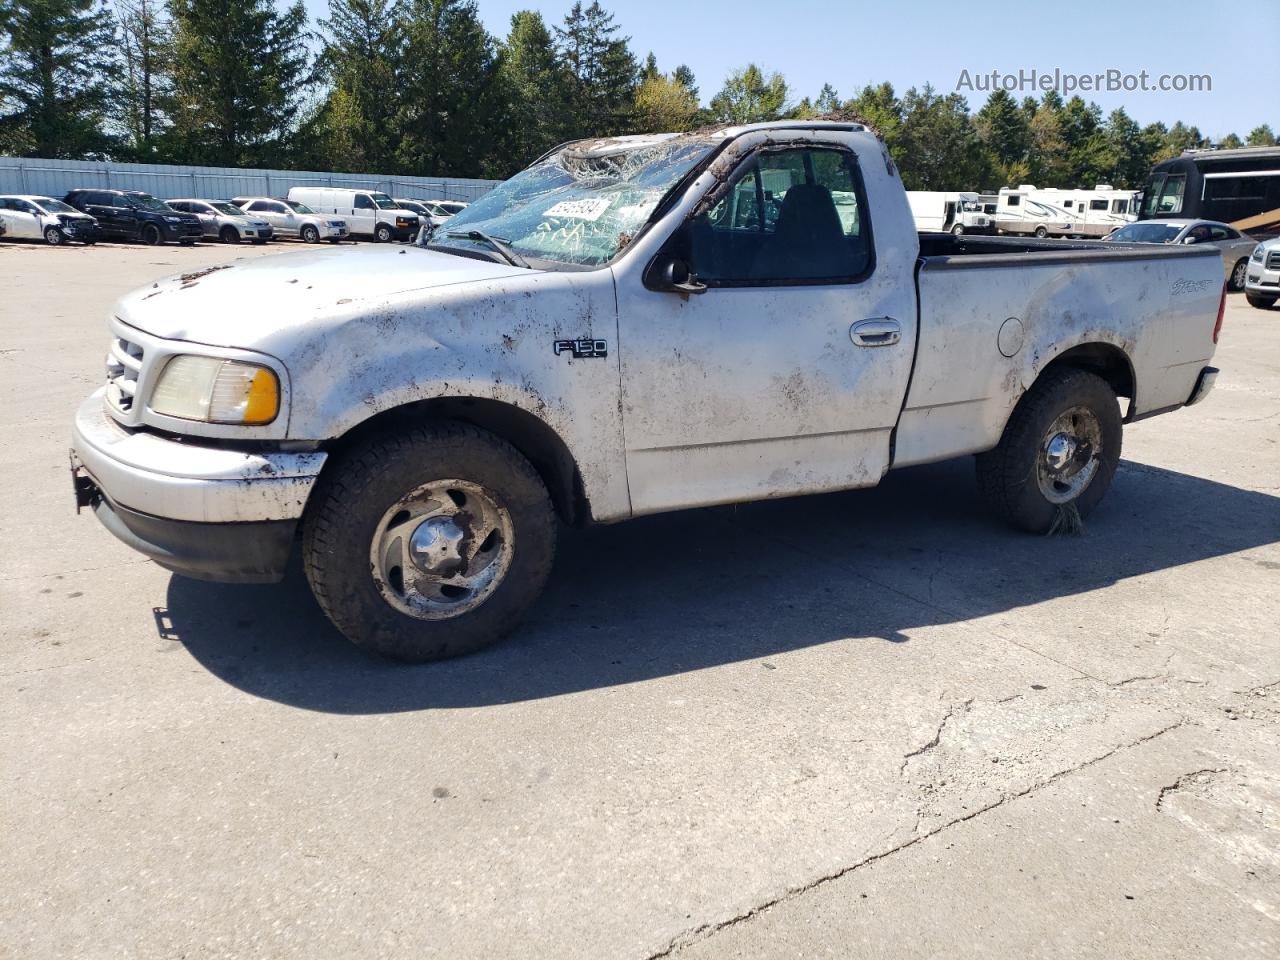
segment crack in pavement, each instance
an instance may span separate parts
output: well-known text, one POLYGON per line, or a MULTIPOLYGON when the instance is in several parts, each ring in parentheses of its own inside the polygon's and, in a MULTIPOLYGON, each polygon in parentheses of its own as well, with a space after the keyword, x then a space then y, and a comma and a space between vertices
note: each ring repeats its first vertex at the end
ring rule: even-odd
MULTIPOLYGON (((932 738, 922 746, 904 755, 900 769, 900 774, 904 774, 910 759, 921 755, 937 747, 940 743, 941 737, 946 727, 956 714, 958 705, 950 704, 939 723, 932 738)), ((960 712, 967 712, 974 702, 974 698, 970 697, 961 703, 958 708, 960 712)))
POLYGON ((963 824, 1013 801, 1037 792, 1074 773, 1102 762, 1121 752, 1154 740, 1192 722, 1185 717, 1142 737, 1119 745, 1098 756, 1056 773, 1019 791, 1005 795, 986 805, 940 825, 926 833, 915 836, 888 850, 873 854, 855 863, 797 887, 789 888, 783 893, 726 920, 705 924, 677 936, 665 948, 646 956, 643 960, 660 960, 673 956, 676 952, 708 939, 729 928, 747 921, 779 904, 798 898, 811 891, 848 875, 866 866, 887 858, 958 825, 963 824))
POLYGON ((1198 783, 1204 782, 1209 775, 1227 773, 1227 768, 1202 768, 1180 775, 1173 783, 1161 788, 1158 794, 1155 804, 1155 809, 1161 812, 1163 802, 1169 794, 1176 792, 1193 782, 1198 783))

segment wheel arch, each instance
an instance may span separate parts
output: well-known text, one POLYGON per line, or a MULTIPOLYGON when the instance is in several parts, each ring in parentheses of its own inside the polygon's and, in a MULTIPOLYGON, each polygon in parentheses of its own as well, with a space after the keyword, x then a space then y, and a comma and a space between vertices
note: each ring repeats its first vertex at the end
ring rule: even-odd
POLYGON ((340 437, 325 446, 331 454, 357 446, 377 434, 429 420, 451 420, 467 423, 489 432, 508 442, 527 459, 544 482, 558 515, 570 526, 583 526, 591 519, 590 504, 585 492, 577 461, 560 435, 541 418, 513 404, 488 398, 469 396, 444 396, 415 401, 380 412, 358 423, 340 437))
POLYGON ((1109 384, 1118 397, 1124 397, 1130 401, 1126 421, 1132 417, 1137 397, 1136 373, 1131 358, 1125 350, 1113 343, 1102 341, 1092 341, 1075 345, 1057 355, 1041 369, 1036 378, 1037 382, 1052 371, 1068 368, 1082 369, 1096 374, 1109 384))

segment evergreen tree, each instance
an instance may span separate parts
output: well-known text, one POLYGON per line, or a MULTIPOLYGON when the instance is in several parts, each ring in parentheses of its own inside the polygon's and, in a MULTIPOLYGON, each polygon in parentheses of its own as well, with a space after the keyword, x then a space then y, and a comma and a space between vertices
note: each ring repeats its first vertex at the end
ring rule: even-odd
POLYGON ((1163 143, 1155 156, 1156 161, 1178 156, 1186 150, 1207 147, 1210 143, 1202 135, 1197 127, 1187 125, 1180 121, 1176 121, 1168 130, 1163 143))
POLYGON ((684 86, 695 101, 699 100, 699 89, 696 83, 695 77, 691 69, 687 65, 681 64, 674 69, 671 74, 672 80, 684 86))
POLYGON ((1219 143, 1219 147, 1225 149, 1236 149, 1244 146, 1244 141, 1235 133, 1231 132, 1221 139, 1219 143))
POLYGON ((902 99, 902 124, 899 136, 898 150, 904 183, 909 190, 950 190, 971 189, 990 175, 986 160, 964 98, 957 94, 940 95, 927 83, 921 90, 910 89, 902 99))
POLYGON ((1272 146, 1277 145, 1277 138, 1271 127, 1266 124, 1262 124, 1251 131, 1246 139, 1247 146, 1272 146))
POLYGON ((897 162, 900 156, 897 148, 902 122, 902 106, 891 83, 884 82, 876 86, 868 85, 842 106, 844 110, 867 123, 881 136, 897 162))
POLYGON ((399 123, 403 136, 399 153, 404 170, 421 175, 481 176, 508 171, 510 161, 500 156, 500 128, 507 110, 498 79, 501 67, 495 44, 480 22, 474 0, 407 0, 405 69, 399 123))
POLYGON ((159 143, 169 126, 173 107, 172 66, 172 29, 162 0, 115 0, 116 14, 119 26, 122 72, 119 97, 120 121, 127 135, 129 154, 137 162, 161 160, 159 143))
POLYGON ((1109 149, 1101 118, 1101 109, 1095 104, 1086 102, 1076 95, 1064 107, 1062 113, 1062 134, 1067 146, 1066 180, 1062 186, 1091 186, 1097 183, 1109 166, 1109 149))
POLYGON ((1121 107, 1109 114, 1105 128, 1107 147, 1108 167, 1103 174, 1105 180, 1118 188, 1139 188, 1145 180, 1151 166, 1151 155, 1150 138, 1144 136, 1140 127, 1121 107))
POLYGON ((638 80, 642 83, 646 80, 655 79, 662 75, 658 68, 657 62, 655 54, 651 50, 640 69, 638 80))
POLYGON ((785 112, 789 89, 781 73, 773 72, 766 78, 760 68, 753 63, 730 74, 720 92, 713 97, 710 103, 711 112, 719 122, 735 124, 745 124, 777 119, 785 112))
POLYGON ((400 86, 404 69, 405 29, 400 0, 329 0, 330 18, 319 22, 324 43, 320 65, 332 84, 311 131, 320 139, 320 151, 329 158, 328 167, 338 170, 364 170, 394 172, 400 140, 396 120, 400 110, 400 86))
POLYGON ((824 83, 814 103, 814 107, 819 115, 835 114, 840 108, 840 98, 835 88, 829 83, 824 83))
POLYGON ((506 151, 517 169, 529 163, 549 149, 570 138, 572 125, 569 109, 571 78, 558 60, 553 38, 540 13, 528 10, 513 14, 510 32, 504 46, 500 81, 509 94, 510 110, 506 151))
POLYGON ((1027 163, 1031 139, 1030 118, 1014 98, 1002 89, 996 89, 974 117, 976 134, 987 153, 997 180, 1004 185, 1015 185, 1029 174, 1027 163))
POLYGON ((583 137, 607 136, 625 132, 633 126, 632 111, 639 73, 635 59, 629 48, 630 37, 620 37, 613 15, 604 10, 596 0, 586 7, 578 0, 566 15, 563 26, 555 29, 561 59, 573 79, 572 96, 575 135, 583 137))
POLYGON ((174 137, 176 150, 187 162, 236 166, 269 166, 286 161, 288 139, 293 131, 303 88, 309 76, 309 59, 304 41, 307 17, 301 0, 280 13, 270 0, 170 0, 175 34, 173 65, 175 92, 174 137))
POLYGON ((1064 187, 1069 183, 1070 163, 1068 155, 1068 145, 1064 133, 1063 114, 1064 104, 1059 94, 1049 89, 1036 107, 1029 123, 1031 142, 1028 170, 1032 182, 1042 187, 1064 187))
POLYGON ((106 130, 118 67, 114 37, 115 21, 104 0, 0 0, 0 150, 27 156, 82 159, 109 156, 119 144, 106 130))

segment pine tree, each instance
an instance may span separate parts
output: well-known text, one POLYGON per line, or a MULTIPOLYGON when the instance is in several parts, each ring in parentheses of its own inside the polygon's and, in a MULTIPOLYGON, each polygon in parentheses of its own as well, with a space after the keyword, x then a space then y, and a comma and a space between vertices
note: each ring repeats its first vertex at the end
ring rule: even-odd
POLYGON ((986 160, 964 98, 957 94, 940 95, 927 83, 921 90, 909 89, 902 99, 902 123, 898 145, 904 185, 913 190, 951 190, 972 189, 990 175, 986 160))
POLYGON ((868 85, 842 106, 844 110, 865 121, 882 137, 901 167, 900 152, 897 148, 902 122, 902 106, 891 83, 885 82, 875 86, 868 85))
POLYGON ((483 176, 495 172, 509 172, 510 160, 500 156, 500 128, 507 113, 504 92, 498 82, 500 66, 495 43, 481 24, 473 0, 408 0, 406 8, 406 60, 399 121, 403 136, 398 154, 405 171, 423 175, 483 176))
POLYGON ((175 149, 187 162, 239 166, 268 166, 285 161, 288 140, 294 130, 303 88, 309 76, 309 59, 303 39, 307 18, 301 0, 280 13, 270 0, 170 0, 174 27, 175 149))
POLYGON ((570 137, 569 101, 571 80, 566 69, 559 63, 551 33, 539 12, 526 10, 512 15, 511 29, 504 46, 501 68, 501 82, 509 95, 510 116, 507 125, 506 151, 517 169, 531 162, 547 150, 570 137))
POLYGON ((1002 89, 996 89, 974 117, 976 132, 990 159, 996 179, 1003 184, 1015 184, 1027 176, 1027 161, 1031 138, 1030 119, 1014 98, 1002 89))
POLYGON ((1067 158, 1066 179, 1062 186, 1092 186, 1098 182, 1109 165, 1108 145, 1101 121, 1101 109, 1095 104, 1086 102, 1076 95, 1064 107, 1062 113, 1062 132, 1067 145, 1067 158))
POLYGON ((331 169, 362 170, 394 172, 400 141, 396 119, 400 109, 400 85, 404 69, 405 29, 400 0, 329 0, 330 18, 319 22, 324 43, 320 65, 332 84, 312 128, 331 169))
POLYGON ((1246 139, 1247 146, 1272 146, 1277 145, 1277 138, 1271 127, 1266 124, 1262 124, 1251 131, 1246 139))
POLYGON ((112 13, 103 0, 0 0, 0 149, 27 156, 81 159, 108 156, 118 147, 118 141, 107 132, 108 114, 118 70, 112 13))
POLYGON ((130 155, 137 161, 157 160, 160 150, 159 143, 170 124, 173 107, 172 62, 172 29, 162 0, 115 0, 120 38, 120 46, 123 69, 119 102, 122 124, 127 133, 130 155))
POLYGON ((1036 107, 1030 121, 1031 146, 1028 166, 1031 182, 1043 187, 1061 187, 1068 183, 1069 161, 1062 117, 1064 106, 1061 96, 1055 90, 1048 90, 1036 107))
POLYGON ((719 122, 735 124, 744 124, 774 120, 780 117, 787 110, 788 87, 782 75, 776 72, 772 73, 766 78, 763 71, 753 63, 731 73, 720 92, 713 97, 710 103, 711 112, 719 122))
POLYGON ((1152 164, 1149 138, 1144 136, 1140 127, 1121 107, 1109 114, 1105 129, 1109 167, 1104 173, 1105 180, 1119 188, 1137 188, 1142 185, 1152 164))
POLYGON ((693 71, 687 65, 681 64, 672 71, 671 76, 673 80, 686 88, 693 99, 698 102, 699 96, 699 91, 693 71))
POLYGON ((1221 139, 1218 146, 1224 149, 1236 149, 1244 146, 1244 141, 1232 131, 1221 139))
POLYGON ((572 97, 575 135, 582 137, 602 137, 625 132, 633 126, 632 109, 639 73, 635 58, 629 48, 630 37, 620 37, 613 15, 604 10, 596 0, 586 7, 578 0, 566 15, 563 27, 556 27, 557 42, 562 61, 573 78, 572 97))

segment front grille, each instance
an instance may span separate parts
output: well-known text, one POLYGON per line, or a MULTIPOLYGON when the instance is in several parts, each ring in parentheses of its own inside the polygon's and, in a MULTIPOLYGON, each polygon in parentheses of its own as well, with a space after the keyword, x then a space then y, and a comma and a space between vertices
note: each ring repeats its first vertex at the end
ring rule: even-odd
POLYGON ((122 413, 131 410, 137 391, 137 386, 143 358, 143 350, 141 346, 119 337, 112 337, 106 362, 107 388, 107 402, 122 413))
POLYGON ((1267 269, 1272 270, 1280 269, 1280 251, 1271 251, 1268 255, 1266 263, 1267 269))

